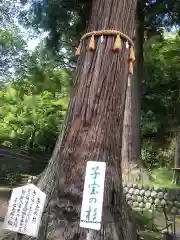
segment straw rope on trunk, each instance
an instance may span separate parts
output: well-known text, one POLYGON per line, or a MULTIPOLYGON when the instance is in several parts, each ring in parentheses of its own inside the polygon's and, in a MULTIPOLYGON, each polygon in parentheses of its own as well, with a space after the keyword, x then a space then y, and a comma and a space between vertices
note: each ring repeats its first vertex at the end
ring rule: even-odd
POLYGON ((125 34, 120 31, 114 30, 98 30, 100 31, 95 31, 89 32, 85 34, 81 37, 79 45, 77 49, 76 50, 76 56, 80 56, 81 52, 82 41, 87 38, 90 38, 89 45, 89 51, 94 52, 96 48, 95 43, 95 37, 108 36, 114 36, 116 37, 112 51, 117 52, 121 50, 122 48, 122 41, 125 41, 126 43, 126 47, 129 52, 129 70, 128 83, 128 87, 132 86, 131 85, 131 78, 134 71, 133 70, 135 58, 134 48, 134 44, 132 40, 125 34))

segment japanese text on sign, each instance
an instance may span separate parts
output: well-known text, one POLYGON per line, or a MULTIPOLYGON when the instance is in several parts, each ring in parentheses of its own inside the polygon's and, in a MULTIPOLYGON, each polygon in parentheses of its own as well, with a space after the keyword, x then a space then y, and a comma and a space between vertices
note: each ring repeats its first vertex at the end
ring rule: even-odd
POLYGON ((42 214, 46 197, 45 193, 42 192, 42 191, 32 184, 25 186, 13 189, 13 190, 9 203, 7 215, 6 215, 4 223, 4 228, 8 230, 35 237, 37 237, 38 232, 42 214))
POLYGON ((86 171, 84 188, 82 205, 81 212, 80 227, 93 229, 96 230, 100 230, 101 226, 102 208, 103 203, 104 187, 105 174, 106 164, 105 162, 101 162, 89 161, 87 164, 86 171))

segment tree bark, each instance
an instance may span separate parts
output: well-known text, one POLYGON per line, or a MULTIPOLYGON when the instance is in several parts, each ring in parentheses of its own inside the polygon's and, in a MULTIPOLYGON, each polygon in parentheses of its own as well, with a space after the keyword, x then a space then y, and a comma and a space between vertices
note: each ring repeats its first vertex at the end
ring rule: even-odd
POLYGON ((175 150, 174 163, 174 167, 173 176, 172 183, 175 184, 180 184, 180 174, 179 170, 175 170, 176 169, 180 168, 180 134, 178 129, 177 131, 175 141, 175 150))
POLYGON ((143 52, 144 46, 144 35, 145 21, 144 10, 145 4, 144 0, 139 0, 138 3, 136 14, 136 30, 135 49, 136 51, 135 73, 133 76, 132 87, 132 140, 132 157, 133 161, 140 163, 141 151, 141 134, 140 130, 141 114, 141 85, 143 77, 144 61, 144 56, 143 52))
POLYGON ((127 182, 135 182, 139 180, 149 180, 149 173, 145 169, 142 162, 140 161, 141 143, 140 129, 141 113, 141 85, 143 74, 143 68, 144 60, 143 56, 144 34, 144 15, 143 11, 144 7, 144 1, 140 0, 137 7, 136 16, 136 24, 135 47, 135 52, 136 58, 134 75, 131 81, 131 87, 127 88, 125 108, 124 115, 122 149, 122 170, 123 180, 127 182))
POLYGON ((123 180, 126 182, 130 182, 128 181, 134 182, 134 178, 133 180, 132 177, 131 171, 135 163, 132 162, 132 91, 131 93, 132 90, 130 86, 127 88, 126 95, 125 107, 124 116, 123 126, 122 145, 122 149, 121 153, 122 159, 121 165, 122 169, 122 174, 123 180))
MULTIPOLYGON (((110 239, 125 240, 135 240, 137 236, 134 229, 132 213, 124 198, 123 194, 121 172, 121 149, 123 121, 125 102, 125 98, 129 68, 129 52, 125 46, 125 42, 122 43, 122 50, 116 53, 112 51, 115 39, 114 37, 104 37, 103 43, 99 37, 96 38, 96 48, 93 53, 88 50, 89 39, 85 39, 82 44, 81 54, 79 58, 77 66, 75 86, 69 107, 65 126, 63 134, 58 140, 49 164, 47 168, 40 177, 38 185, 47 195, 47 204, 45 213, 49 207, 48 239, 58 240, 73 239, 87 239, 87 230, 79 228, 79 220, 86 165, 87 161, 105 161, 107 165, 105 187, 103 218, 103 222, 104 235, 110 239)), ((112 29, 119 30, 132 38, 134 31, 134 21, 136 9, 136 0, 94 0, 92 5, 91 16, 88 26, 87 32, 95 30, 112 29)), ((95 230, 90 239, 98 239, 102 238, 101 233, 95 230)), ((42 239, 45 217, 43 217, 42 225, 38 239, 42 239)))

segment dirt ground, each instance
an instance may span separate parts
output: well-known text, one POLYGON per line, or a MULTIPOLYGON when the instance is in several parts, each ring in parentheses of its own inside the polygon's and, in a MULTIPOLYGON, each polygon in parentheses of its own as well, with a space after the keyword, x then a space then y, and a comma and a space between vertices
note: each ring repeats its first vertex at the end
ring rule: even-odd
POLYGON ((4 218, 6 214, 8 205, 8 200, 10 195, 10 191, 8 190, 0 190, 0 232, 3 226, 4 218))
MULTIPOLYGON (((3 226, 4 218, 6 214, 8 205, 8 200, 10 196, 10 190, 7 189, 5 190, 0 189, 0 232, 3 226)), ((164 216, 163 218, 162 214, 157 214, 157 216, 155 218, 154 224, 159 225, 160 228, 163 228, 165 225, 164 216)), ((176 235, 177 233, 176 239, 180 239, 180 218, 176 220, 176 235)), ((144 239, 150 239, 152 238, 150 238, 146 236, 144 239)), ((160 239, 154 237, 152 239, 160 239)))
POLYGON ((7 210, 8 203, 8 199, 10 195, 10 190, 0 190, 0 218, 4 218, 5 215, 7 210))

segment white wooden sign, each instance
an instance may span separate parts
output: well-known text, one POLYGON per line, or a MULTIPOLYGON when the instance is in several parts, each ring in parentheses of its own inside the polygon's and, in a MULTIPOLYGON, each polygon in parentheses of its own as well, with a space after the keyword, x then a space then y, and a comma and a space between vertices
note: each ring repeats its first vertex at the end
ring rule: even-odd
POLYGON ((40 224, 41 220, 41 218, 44 207, 46 196, 46 194, 44 193, 38 188, 34 185, 33 184, 29 184, 22 187, 14 188, 10 199, 7 214, 5 218, 4 224, 3 228, 12 231, 34 237, 37 237, 40 224))
POLYGON ((101 226, 102 211, 104 192, 104 186, 105 176, 106 164, 105 162, 101 162, 89 161, 87 163, 85 179, 83 197, 81 212, 80 223, 80 227, 87 228, 95 230, 100 230, 101 226))

